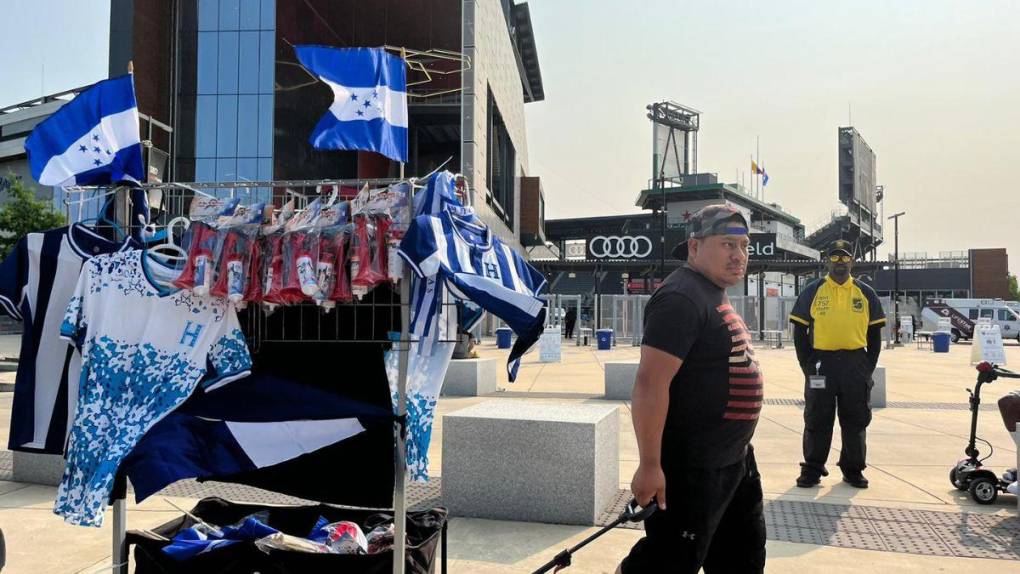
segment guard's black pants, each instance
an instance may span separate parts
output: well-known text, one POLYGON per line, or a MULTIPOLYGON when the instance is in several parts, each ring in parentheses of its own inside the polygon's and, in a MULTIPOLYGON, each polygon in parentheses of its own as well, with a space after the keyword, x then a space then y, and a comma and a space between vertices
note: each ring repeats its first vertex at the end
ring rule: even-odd
POLYGON ((825 376, 825 389, 810 388, 810 377, 805 377, 805 426, 803 438, 804 469, 823 475, 831 444, 834 421, 837 411, 841 429, 842 447, 838 465, 845 474, 857 473, 866 468, 866 429, 871 420, 870 391, 873 384, 870 366, 866 352, 862 349, 853 351, 817 352, 821 362, 820 374, 825 376))
POLYGON ((575 326, 575 320, 567 320, 565 323, 566 338, 572 338, 575 326))
POLYGON ((663 468, 666 479, 667 511, 656 511, 645 523, 646 536, 637 542, 622 564, 623 574, 679 573, 696 574, 703 566, 705 574, 758 574, 764 571, 766 552, 766 527, 763 516, 763 498, 761 480, 750 446, 746 458, 729 466, 712 469, 701 469, 677 466, 664 459, 663 468))

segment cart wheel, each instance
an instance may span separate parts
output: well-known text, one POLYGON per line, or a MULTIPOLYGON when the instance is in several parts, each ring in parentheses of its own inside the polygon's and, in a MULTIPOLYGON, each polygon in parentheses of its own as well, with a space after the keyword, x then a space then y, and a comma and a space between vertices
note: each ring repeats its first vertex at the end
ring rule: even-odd
POLYGON ((995 482, 988 478, 977 478, 971 482, 969 490, 973 500, 980 504, 985 505, 991 504, 996 501, 998 494, 998 489, 995 482))
POLYGON ((959 332, 955 329, 951 331, 951 342, 955 344, 956 343, 958 343, 961 337, 959 332))
POLYGON ((949 473, 949 478, 951 483, 955 488, 959 490, 964 491, 968 490, 967 485, 962 483, 958 481, 957 474, 957 467, 952 467, 949 473))

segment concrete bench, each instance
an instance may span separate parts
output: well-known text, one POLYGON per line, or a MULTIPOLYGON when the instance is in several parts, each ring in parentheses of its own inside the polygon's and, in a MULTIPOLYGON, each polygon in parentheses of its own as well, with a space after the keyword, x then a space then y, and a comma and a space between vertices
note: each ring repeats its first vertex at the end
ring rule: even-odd
POLYGON ((497 366, 498 360, 494 358, 480 358, 478 359, 462 359, 450 361, 444 380, 441 394, 448 396, 479 396, 497 392, 497 366))
POLYGON ((870 404, 872 408, 885 408, 887 404, 886 393, 886 374, 885 367, 881 366, 877 366, 872 376, 874 384, 870 394, 870 404))
POLYGON ((605 394, 605 398, 609 400, 630 400, 635 383, 638 366, 638 361, 632 361, 630 362, 609 362, 605 363, 604 382, 605 394))
POLYGON ((617 406, 604 404, 568 404, 504 399, 487 401, 444 416, 442 454, 443 501, 453 515, 513 521, 584 525, 591 526, 619 492, 619 415, 617 406))
POLYGON ((53 486, 60 484, 65 466, 65 461, 61 455, 53 455, 21 452, 14 450, 12 460, 12 481, 53 486))

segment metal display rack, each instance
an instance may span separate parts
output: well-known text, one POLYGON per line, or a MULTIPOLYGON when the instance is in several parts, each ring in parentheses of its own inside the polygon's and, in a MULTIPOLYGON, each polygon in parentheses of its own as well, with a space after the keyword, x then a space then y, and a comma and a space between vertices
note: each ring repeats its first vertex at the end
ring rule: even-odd
MULTIPOLYGON (((395 445, 393 510, 395 526, 393 573, 403 574, 406 566, 406 453, 404 423, 407 412, 407 374, 411 341, 409 336, 411 271, 405 264, 399 289, 375 289, 362 299, 346 304, 340 303, 329 313, 321 312, 310 304, 279 307, 268 318, 261 309, 249 311, 245 327, 252 352, 256 354, 263 342, 300 344, 306 342, 349 344, 360 343, 389 344, 399 355, 396 415, 393 432, 395 445), (388 314, 387 324, 393 325, 399 315, 400 336, 378 324, 380 310, 388 314), (358 322, 371 321, 371 333, 367 336, 359 336, 358 322), (305 328, 305 321, 317 321, 316 329, 305 328), (298 328, 288 328, 296 322, 298 328)), ((147 193, 151 210, 159 212, 152 223, 166 227, 176 218, 186 217, 191 200, 196 196, 241 197, 241 203, 272 202, 276 209, 295 198, 296 209, 303 209, 308 202, 318 197, 327 197, 343 187, 358 190, 366 186, 377 188, 409 181, 407 208, 408 221, 412 220, 415 179, 384 179, 159 183, 128 187, 77 186, 65 188, 68 222, 78 221, 75 216, 83 202, 112 200, 117 220, 126 230, 139 227, 140 223, 129 221, 132 210, 129 190, 140 188, 147 193)), ((127 522, 125 497, 119 495, 113 502, 112 566, 113 572, 126 574, 128 570, 128 549, 125 543, 127 522)), ((166 233, 172 235, 175 229, 169 228, 166 233)))

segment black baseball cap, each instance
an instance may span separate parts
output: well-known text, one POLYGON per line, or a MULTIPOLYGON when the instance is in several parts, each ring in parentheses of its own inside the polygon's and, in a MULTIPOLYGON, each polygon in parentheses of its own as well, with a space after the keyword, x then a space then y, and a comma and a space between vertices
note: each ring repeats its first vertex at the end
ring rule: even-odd
MULTIPOLYGON (((745 235, 749 233, 749 225, 743 213, 730 205, 722 204, 705 206, 690 217, 687 223, 688 239, 694 238, 701 239, 716 235, 726 235, 730 234, 745 235), (733 223, 743 226, 743 228, 737 228, 726 224, 733 223)), ((671 253, 672 257, 686 260, 688 253, 688 240, 684 241, 675 246, 671 253)))
POLYGON ((848 240, 838 239, 832 243, 826 254, 831 255, 839 253, 842 253, 852 257, 853 255, 853 246, 848 240))

